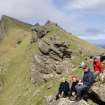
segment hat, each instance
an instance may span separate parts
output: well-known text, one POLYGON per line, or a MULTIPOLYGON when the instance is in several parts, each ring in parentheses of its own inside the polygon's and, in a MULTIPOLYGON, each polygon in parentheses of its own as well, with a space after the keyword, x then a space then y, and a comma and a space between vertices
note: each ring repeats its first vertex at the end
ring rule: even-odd
POLYGON ((83 68, 86 64, 83 62, 81 62, 80 67, 83 68))
POLYGON ((81 68, 86 69, 87 67, 87 65, 85 65, 81 68))

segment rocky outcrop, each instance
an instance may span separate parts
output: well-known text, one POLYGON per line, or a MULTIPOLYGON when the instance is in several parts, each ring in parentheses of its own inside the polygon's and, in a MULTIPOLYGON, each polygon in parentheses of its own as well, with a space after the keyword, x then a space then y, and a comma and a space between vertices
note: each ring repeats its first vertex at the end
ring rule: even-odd
POLYGON ((5 16, 2 16, 0 23, 0 39, 3 39, 5 32, 6 34, 7 28, 7 27, 5 23, 5 16))
POLYGON ((70 56, 66 56, 65 55, 64 53, 59 51, 59 49, 54 50, 53 48, 52 51, 49 44, 48 48, 49 48, 47 51, 47 46, 45 49, 43 45, 42 49, 40 46, 39 49, 40 53, 38 54, 33 55, 33 61, 32 66, 33 64, 32 68, 31 75, 32 73, 31 78, 34 84, 35 83, 45 81, 46 81, 51 78, 58 76, 56 75, 61 75, 66 74, 70 72, 71 64, 68 62, 70 62, 71 52, 70 51, 70 55, 69 53, 70 56), (61 52, 62 56, 59 55, 61 52), (56 52, 58 51, 59 53, 56 52))
POLYGON ((50 56, 52 58, 58 60, 66 58, 71 58, 71 53, 72 53, 70 49, 69 48, 69 43, 65 41, 61 41, 57 40, 54 36, 54 38, 50 38, 48 41, 40 40, 38 43, 40 51, 44 54, 46 54, 50 56))
POLYGON ((71 101, 67 98, 62 98, 56 101, 53 97, 49 96, 50 97, 46 97, 46 105, 89 105, 86 101, 82 100, 77 102, 73 101, 71 101))
POLYGON ((92 87, 92 90, 97 94, 101 101, 102 100, 104 103, 105 101, 105 83, 103 84, 98 83, 92 87))
POLYGON ((36 34, 37 38, 37 40, 35 39, 34 41, 36 42, 37 41, 38 49, 39 49, 39 53, 34 55, 33 54, 33 59, 31 75, 31 79, 33 83, 39 83, 37 82, 47 81, 51 78, 53 78, 61 75, 66 74, 70 72, 71 65, 70 63, 71 53, 72 55, 71 49, 69 49, 70 44, 66 41, 62 41, 56 37, 50 37, 46 39, 48 40, 46 40, 43 38, 47 35, 48 31, 49 30, 46 30, 45 26, 36 25, 33 30, 36 34))
POLYGON ((49 20, 44 24, 47 25, 51 25, 58 26, 58 24, 53 22, 49 20))
POLYGON ((49 32, 45 26, 40 26, 38 23, 36 24, 32 27, 32 43, 37 41, 37 40, 42 38, 49 32))

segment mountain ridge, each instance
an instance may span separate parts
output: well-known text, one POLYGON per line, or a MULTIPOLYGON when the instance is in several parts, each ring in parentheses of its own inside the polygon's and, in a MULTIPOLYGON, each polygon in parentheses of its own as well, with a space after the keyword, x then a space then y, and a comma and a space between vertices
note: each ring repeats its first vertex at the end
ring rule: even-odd
MULTIPOLYGON (((34 33, 33 34, 32 29, 33 25, 29 25, 25 24, 26 25, 21 24, 20 22, 18 23, 13 20, 9 18, 10 20, 5 22, 7 27, 8 25, 8 28, 0 44, 0 92, 0 104, 3 105, 45 105, 44 100, 45 96, 46 96, 56 93, 58 87, 59 79, 54 78, 45 83, 46 82, 43 82, 38 85, 33 84, 31 80, 31 76, 33 59, 33 55, 36 55, 40 53, 40 51, 38 45, 38 41, 41 40, 47 41, 48 43, 50 38, 55 37, 58 39, 58 42, 62 42, 66 41, 70 43, 69 49, 70 48, 72 52, 72 59, 69 59, 70 62, 67 63, 71 64, 71 62, 73 67, 69 68, 71 70, 78 66, 83 59, 84 61, 84 58, 89 56, 93 54, 99 54, 105 51, 105 50, 101 48, 97 48, 96 46, 90 44, 83 40, 81 40, 75 36, 66 32, 56 24, 46 24, 42 26, 39 25, 37 34, 36 30, 36 28, 34 33), (40 40, 39 38, 36 42, 31 43, 32 39, 32 34, 36 37, 38 33, 43 35, 42 36, 40 40), (43 31, 43 27, 49 31, 44 33, 43 31)), ((42 55, 42 59, 47 56, 40 54, 42 55)), ((76 72, 76 73, 81 71, 78 70, 74 71, 76 72)), ((6 17, 7 21, 8 20, 7 18, 9 17, 6 17)), ((60 63, 63 61, 59 62, 61 61, 57 62, 60 63)), ((49 58, 49 54, 47 57, 49 58)))

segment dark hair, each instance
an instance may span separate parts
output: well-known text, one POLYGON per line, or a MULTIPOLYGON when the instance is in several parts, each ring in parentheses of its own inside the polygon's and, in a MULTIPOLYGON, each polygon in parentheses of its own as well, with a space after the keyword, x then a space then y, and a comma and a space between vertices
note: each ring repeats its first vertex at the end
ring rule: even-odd
POLYGON ((91 59, 93 59, 93 56, 88 57, 91 59))
POLYGON ((96 64, 96 61, 94 61, 98 58, 94 57, 93 64, 96 64))

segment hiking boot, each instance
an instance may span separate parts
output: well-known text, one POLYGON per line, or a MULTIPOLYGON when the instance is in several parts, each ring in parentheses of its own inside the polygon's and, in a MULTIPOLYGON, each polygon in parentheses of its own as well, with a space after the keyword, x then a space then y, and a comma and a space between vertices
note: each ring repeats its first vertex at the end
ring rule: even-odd
POLYGON ((76 101, 80 101, 82 98, 79 96, 77 96, 76 99, 76 101))
POLYGON ((68 99, 70 99, 70 101, 76 101, 76 97, 72 96, 68 99))

